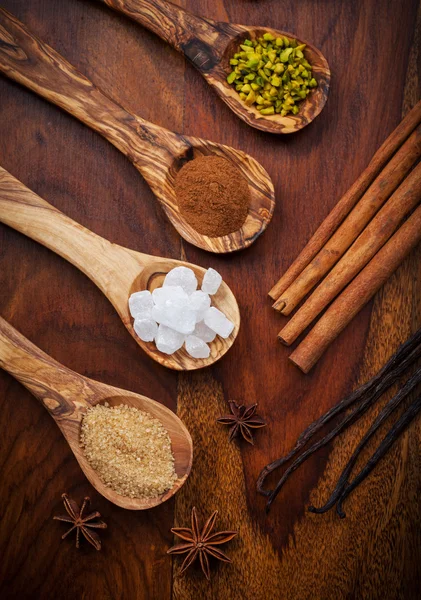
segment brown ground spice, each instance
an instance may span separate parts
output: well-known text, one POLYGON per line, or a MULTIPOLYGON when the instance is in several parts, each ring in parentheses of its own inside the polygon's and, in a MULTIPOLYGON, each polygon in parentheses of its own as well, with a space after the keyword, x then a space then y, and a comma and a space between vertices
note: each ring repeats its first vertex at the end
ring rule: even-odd
POLYGON ((190 161, 183 166, 176 176, 175 185, 176 197, 181 214, 192 227, 201 234, 211 237, 217 237, 229 234, 241 228, 246 219, 250 202, 250 192, 247 182, 237 167, 225 158, 214 156, 203 156, 190 161))

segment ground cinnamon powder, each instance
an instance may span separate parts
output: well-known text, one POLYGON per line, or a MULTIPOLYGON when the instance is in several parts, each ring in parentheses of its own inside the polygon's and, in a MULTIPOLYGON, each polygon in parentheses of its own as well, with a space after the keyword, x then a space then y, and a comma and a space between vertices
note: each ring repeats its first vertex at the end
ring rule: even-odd
POLYGON ((250 192, 247 182, 237 167, 230 161, 224 158, 216 156, 202 156, 190 161, 183 166, 176 176, 175 185, 176 196, 180 212, 189 224, 198 232, 209 237, 217 237, 229 234, 241 228, 246 219, 250 202, 250 192))

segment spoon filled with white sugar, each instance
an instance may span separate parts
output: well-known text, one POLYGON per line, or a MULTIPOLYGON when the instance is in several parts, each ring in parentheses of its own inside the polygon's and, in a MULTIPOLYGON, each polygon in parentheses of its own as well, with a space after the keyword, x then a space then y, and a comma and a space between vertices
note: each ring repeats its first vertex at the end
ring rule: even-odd
POLYGON ((193 270, 187 267, 179 266, 168 272, 161 287, 156 287, 152 293, 148 290, 133 293, 129 299, 129 309, 134 320, 133 327, 137 336, 144 342, 154 342, 158 352, 171 355, 183 348, 189 356, 195 359, 208 359, 211 353, 210 343, 214 342, 217 335, 223 340, 228 339, 234 329, 234 323, 228 319, 222 311, 211 305, 211 296, 216 295, 222 283, 222 278, 218 272, 211 268, 207 270, 203 277, 201 289, 197 289, 198 282, 193 270))
POLYGON ((73 264, 88 276, 112 303, 129 332, 145 352, 156 361, 169 368, 179 370, 192 370, 211 365, 221 358, 231 347, 238 333, 240 322, 239 308, 232 292, 215 271, 205 269, 187 262, 147 255, 112 243, 80 225, 56 209, 25 186, 0 166, 0 221, 10 226, 46 246, 73 264), (151 311, 149 323, 140 323, 139 312, 143 304, 151 311), (213 340, 209 329, 216 335, 213 340))
POLYGON ((149 509, 160 504, 173 496, 185 482, 191 470, 193 450, 192 441, 188 431, 181 420, 172 411, 150 398, 87 378, 57 362, 33 344, 8 323, 0 317, 0 367, 6 370, 31 392, 49 412, 62 432, 86 477, 94 488, 107 499, 121 507, 133 510, 149 509))

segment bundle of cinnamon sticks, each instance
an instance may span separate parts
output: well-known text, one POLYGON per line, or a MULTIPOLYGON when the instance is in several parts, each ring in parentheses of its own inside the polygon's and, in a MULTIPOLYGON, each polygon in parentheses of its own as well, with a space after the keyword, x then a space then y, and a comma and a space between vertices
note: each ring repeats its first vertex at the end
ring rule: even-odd
POLYGON ((421 241, 421 162, 421 100, 408 114, 378 150, 366 169, 341 199, 315 233, 301 253, 268 294, 275 302, 273 307, 282 314, 289 315, 311 291, 315 288, 284 328, 277 335, 286 346, 292 344, 317 317, 328 307, 324 314, 290 356, 290 360, 306 373, 312 368, 331 343, 393 273, 408 254, 421 241))

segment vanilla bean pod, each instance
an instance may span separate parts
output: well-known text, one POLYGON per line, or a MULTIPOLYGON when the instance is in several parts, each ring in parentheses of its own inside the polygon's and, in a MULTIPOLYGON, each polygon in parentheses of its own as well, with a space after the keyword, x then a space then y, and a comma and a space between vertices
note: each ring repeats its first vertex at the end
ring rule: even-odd
POLYGON ((384 438, 373 455, 368 461, 365 466, 355 478, 345 489, 339 499, 336 508, 338 514, 342 519, 346 516, 342 507, 344 501, 355 488, 368 476, 378 463, 386 454, 390 448, 398 439, 401 433, 405 431, 410 424, 420 411, 421 407, 421 396, 419 396, 407 409, 396 422, 384 438))
POLYGON ((372 403, 396 381, 405 371, 421 354, 421 328, 398 348, 396 352, 375 376, 344 399, 307 427, 305 431, 298 438, 294 447, 287 455, 276 460, 264 467, 257 480, 257 490, 262 494, 269 497, 267 510, 279 492, 286 479, 308 456, 327 443, 338 433, 353 422, 352 417, 358 417, 356 410, 343 420, 337 429, 330 434, 325 443, 324 438, 312 446, 294 462, 278 483, 274 490, 266 490, 262 487, 269 474, 293 458, 323 426, 336 416, 359 401, 363 402, 372 403))
POLYGON ((357 446, 343 471, 337 483, 335 488, 327 502, 323 506, 319 507, 309 506, 308 511, 319 514, 325 513, 333 507, 339 499, 348 483, 348 479, 362 450, 371 438, 392 413, 407 397, 412 391, 421 381, 421 367, 415 373, 389 402, 385 406, 376 418, 370 428, 357 446))

